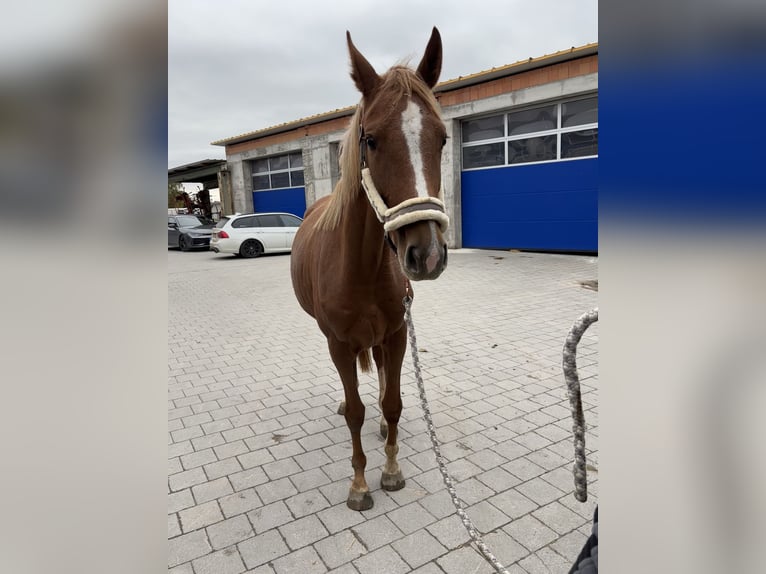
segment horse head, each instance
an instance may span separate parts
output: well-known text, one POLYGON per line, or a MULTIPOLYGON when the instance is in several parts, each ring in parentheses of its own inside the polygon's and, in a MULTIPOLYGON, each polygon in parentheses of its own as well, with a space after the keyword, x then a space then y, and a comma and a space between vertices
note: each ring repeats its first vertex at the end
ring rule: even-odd
POLYGON ((447 132, 440 116, 439 105, 431 91, 438 81, 442 60, 442 44, 438 30, 434 28, 425 52, 416 70, 403 66, 395 66, 381 76, 355 47, 348 32, 347 39, 351 62, 351 76, 362 95, 359 107, 359 152, 362 184, 406 276, 413 280, 436 279, 447 265, 447 248, 444 236, 449 220, 445 213, 441 190, 441 154, 447 138, 447 132))

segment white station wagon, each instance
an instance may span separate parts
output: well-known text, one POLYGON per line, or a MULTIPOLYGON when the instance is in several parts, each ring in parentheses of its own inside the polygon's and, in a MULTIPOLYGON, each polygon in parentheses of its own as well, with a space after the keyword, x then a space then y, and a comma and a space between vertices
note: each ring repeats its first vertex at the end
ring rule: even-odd
POLYGON ((258 213, 256 214, 239 214, 222 217, 213 230, 213 234, 210 243, 210 250, 219 253, 235 254, 247 258, 257 257, 263 253, 291 252, 293 240, 302 219, 294 215, 286 213, 258 213))

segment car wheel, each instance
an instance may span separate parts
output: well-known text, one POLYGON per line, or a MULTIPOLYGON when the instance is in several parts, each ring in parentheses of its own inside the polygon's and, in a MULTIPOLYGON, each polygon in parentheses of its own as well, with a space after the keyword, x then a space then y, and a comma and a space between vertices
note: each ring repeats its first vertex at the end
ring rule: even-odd
POLYGON ((262 245, 259 241, 253 240, 248 240, 242 244, 239 251, 241 256, 244 258, 252 258, 260 256, 264 250, 262 245))
POLYGON ((179 246, 181 250, 185 252, 190 250, 191 246, 190 242, 187 236, 183 235, 181 235, 179 239, 179 246))

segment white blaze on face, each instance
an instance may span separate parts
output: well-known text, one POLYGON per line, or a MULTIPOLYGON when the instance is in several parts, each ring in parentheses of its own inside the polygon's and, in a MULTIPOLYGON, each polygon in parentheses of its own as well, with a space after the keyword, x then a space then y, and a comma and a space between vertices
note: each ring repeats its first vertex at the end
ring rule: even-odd
POLYGON ((414 171, 415 189, 419 197, 428 197, 423 161, 421 150, 422 122, 422 114, 419 106, 410 99, 402 115, 402 130, 408 147, 410 158, 414 171))

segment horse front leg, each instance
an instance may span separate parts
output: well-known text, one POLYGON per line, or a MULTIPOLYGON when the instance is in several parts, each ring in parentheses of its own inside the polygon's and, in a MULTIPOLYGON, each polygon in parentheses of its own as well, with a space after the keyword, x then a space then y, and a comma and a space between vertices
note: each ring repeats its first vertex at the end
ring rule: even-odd
POLYGON ((385 377, 385 390, 381 402, 382 411, 388 427, 385 446, 386 460, 381 479, 381 486, 384 490, 395 491, 405 487, 405 482, 397 458, 399 450, 398 441, 398 424, 402 409, 402 403, 400 393, 400 384, 401 368, 406 348, 406 328, 404 326, 387 340, 383 347, 383 373, 385 377))
POLYGON ((381 346, 375 346, 372 351, 377 370, 379 385, 379 399, 378 403, 381 411, 381 416, 379 424, 379 431, 382 438, 387 439, 388 427, 385 417, 382 413, 383 408, 382 404, 386 389, 385 369, 383 355, 383 350, 381 346))
POLYGON ((344 388, 345 402, 344 416, 351 434, 352 444, 352 464, 354 475, 347 500, 347 506, 353 510, 361 511, 368 510, 374 506, 365 477, 366 457, 363 451, 361 440, 361 431, 365 414, 365 408, 358 393, 358 383, 356 362, 357 358, 348 345, 331 338, 328 342, 331 357, 339 373, 344 388))

